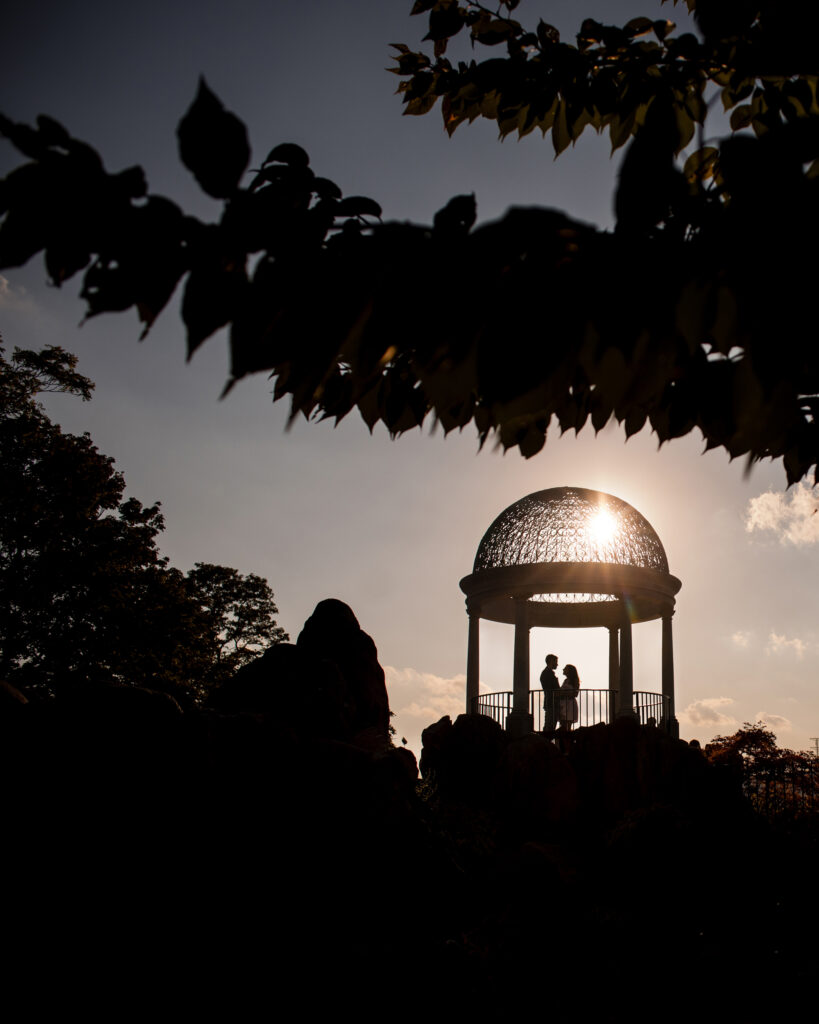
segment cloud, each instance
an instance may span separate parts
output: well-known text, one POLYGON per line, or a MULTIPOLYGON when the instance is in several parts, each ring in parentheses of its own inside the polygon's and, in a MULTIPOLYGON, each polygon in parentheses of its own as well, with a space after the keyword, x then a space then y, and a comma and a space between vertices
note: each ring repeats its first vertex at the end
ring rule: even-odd
POLYGON ((395 743, 400 743, 403 736, 407 738, 409 748, 420 755, 421 747, 420 736, 423 729, 447 715, 454 719, 465 711, 465 675, 461 674, 448 678, 411 668, 400 669, 387 665, 384 669, 391 710, 394 714, 393 723, 396 730, 395 743))
POLYGON ((741 648, 747 648, 749 644, 752 634, 750 631, 745 631, 739 630, 731 635, 730 639, 735 646, 741 648))
POLYGON ((35 307, 24 287, 12 285, 7 278, 0 274, 0 310, 24 312, 32 311, 35 307))
POLYGON ((758 530, 775 532, 781 543, 803 546, 819 542, 819 495, 810 487, 801 482, 789 492, 766 492, 750 500, 746 509, 745 528, 748 533, 758 530))
POLYGON ((758 711, 755 717, 755 721, 760 722, 769 727, 774 731, 787 731, 792 729, 792 721, 783 716, 763 711, 758 711))
POLYGON ((722 707, 727 707, 733 704, 734 700, 729 697, 717 697, 715 698, 708 698, 693 702, 683 711, 679 715, 680 719, 694 726, 704 725, 725 727, 737 724, 736 719, 717 710, 722 707))
POLYGON ((424 714, 431 715, 430 722, 446 714, 457 716, 465 710, 465 675, 461 674, 450 678, 446 678, 411 668, 398 669, 391 666, 385 666, 386 681, 392 709, 397 713, 424 714))
POLYGON ((791 650, 796 656, 798 660, 802 659, 808 647, 806 642, 796 637, 792 638, 787 638, 784 634, 780 635, 772 631, 765 647, 766 655, 786 653, 791 650))

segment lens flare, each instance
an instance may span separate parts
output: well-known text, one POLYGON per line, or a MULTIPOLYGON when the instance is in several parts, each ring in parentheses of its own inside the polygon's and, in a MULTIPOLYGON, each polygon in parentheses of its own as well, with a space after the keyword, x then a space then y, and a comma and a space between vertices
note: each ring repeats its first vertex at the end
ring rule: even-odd
POLYGON ((591 519, 589 525, 590 533, 593 540, 597 545, 606 545, 613 539, 617 529, 617 522, 610 512, 605 509, 600 509, 591 519))

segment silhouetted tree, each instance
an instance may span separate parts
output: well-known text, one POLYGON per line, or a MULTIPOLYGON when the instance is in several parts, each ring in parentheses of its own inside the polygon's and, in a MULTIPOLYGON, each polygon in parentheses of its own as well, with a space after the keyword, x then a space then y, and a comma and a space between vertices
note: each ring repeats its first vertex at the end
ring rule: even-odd
POLYGON ((239 668, 253 660, 274 644, 286 641, 290 638, 283 628, 278 626, 274 617, 278 612, 273 593, 267 581, 254 573, 242 575, 235 569, 207 563, 197 563, 186 575, 187 589, 198 602, 208 616, 215 639, 215 653, 208 677, 208 684, 213 685, 222 682, 239 668))
POLYGON ((705 756, 714 763, 753 767, 756 762, 777 758, 782 752, 778 746, 775 734, 761 722, 752 723, 746 722, 736 733, 724 736, 717 736, 704 747, 705 756))
POLYGON ((271 617, 276 610, 268 583, 253 573, 246 577, 229 568, 200 564, 186 576, 168 565, 155 543, 164 526, 159 504, 146 507, 134 498, 124 498, 125 482, 111 458, 100 453, 87 435, 68 435, 50 421, 35 396, 44 391, 63 391, 89 398, 93 384, 76 372, 76 358, 53 346, 40 353, 17 350, 8 362, 0 351, 0 633, 0 678, 49 693, 72 683, 113 680, 197 696, 260 649, 287 637, 271 617))
POLYGON ((150 196, 140 167, 109 175, 96 152, 46 116, 33 128, 0 118, 0 130, 31 161, 12 172, 0 187, 0 268, 21 265, 42 249, 55 285, 85 269, 82 293, 91 314, 135 307, 147 331, 181 279, 186 278, 182 306, 189 354, 222 326, 230 326, 231 380, 264 370, 275 376, 274 400, 290 395, 293 414, 340 419, 356 408, 371 428, 380 420, 393 435, 420 426, 430 413, 447 432, 474 421, 482 444, 491 436, 529 457, 542 448, 549 426, 601 429, 613 416, 630 436, 648 424, 662 442, 699 428, 708 447, 722 447, 733 457, 781 459, 790 482, 819 471, 819 347, 815 343, 813 247, 819 226, 819 112, 815 7, 788 0, 685 0, 703 35, 681 33, 666 19, 633 18, 623 28, 585 19, 573 45, 543 20, 530 32, 510 16, 519 0, 501 0, 495 12, 471 0, 416 0, 411 13, 428 15, 432 56, 398 45, 396 68, 407 114, 425 114, 440 100, 447 131, 481 116, 497 121, 501 135, 542 130, 561 154, 587 127, 608 132, 614 149, 631 142, 621 167, 614 234, 599 231, 552 210, 512 208, 501 221, 475 228, 475 197, 457 196, 426 225, 380 223, 381 207, 370 198, 343 195, 332 181, 316 176, 303 149, 286 143, 271 150, 245 188, 240 186, 250 155, 245 129, 204 84, 178 128, 180 156, 207 194, 226 203, 219 224, 203 224, 162 197, 150 196), (717 96, 739 134, 705 146, 702 127, 717 96), (451 39, 463 31, 474 45, 500 48, 505 56, 454 61, 445 56, 451 39))
MULTIPOLYGON (((1 417, 43 415, 42 405, 36 401, 37 395, 48 393, 68 393, 81 397, 83 401, 89 401, 94 387, 94 383, 76 371, 77 357, 56 346, 48 346, 39 352, 16 348, 9 363, 2 359, 0 366, 0 413, 1 417)), ((4 350, 0 347, 0 360, 4 350)))
POLYGON ((819 811, 819 758, 812 753, 779 747, 774 733, 761 722, 746 722, 736 733, 726 736, 718 736, 705 746, 704 754, 713 764, 720 765, 732 772, 741 783, 744 791, 756 808, 767 813, 798 813, 805 810, 819 811))

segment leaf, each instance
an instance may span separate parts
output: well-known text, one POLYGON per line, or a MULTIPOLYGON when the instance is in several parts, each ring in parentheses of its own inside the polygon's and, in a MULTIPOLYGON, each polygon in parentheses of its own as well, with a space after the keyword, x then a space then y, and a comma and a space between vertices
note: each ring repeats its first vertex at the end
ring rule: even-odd
POLYGON ((674 114, 678 135, 678 142, 674 149, 676 154, 687 146, 694 134, 695 128, 695 123, 688 111, 680 106, 675 105, 674 110, 674 114))
POLYGON ((676 24, 669 20, 655 20, 652 25, 654 33, 661 42, 676 28, 676 24))
POLYGON ((57 245, 51 244, 47 248, 45 256, 46 268, 52 283, 58 287, 80 270, 86 267, 90 263, 91 253, 81 246, 72 245, 69 240, 68 244, 57 245))
POLYGON ((635 117, 633 112, 624 118, 614 117, 610 123, 609 128, 609 132, 612 145, 612 154, 630 138, 633 130, 635 117))
POLYGON ((309 157, 306 151, 299 145, 292 143, 282 143, 273 148, 264 161, 263 166, 273 162, 283 163, 293 167, 305 168, 309 166, 309 157))
POLYGON ((383 389, 380 383, 374 385, 358 398, 357 405, 360 414, 371 434, 383 413, 383 389))
POLYGON ((423 41, 439 41, 451 38, 463 28, 465 21, 465 15, 454 2, 451 6, 431 10, 429 22, 429 32, 423 37, 423 41))
POLYGON ((196 98, 178 126, 177 133, 181 160, 193 174, 202 189, 213 198, 226 198, 234 193, 249 161, 250 152, 245 125, 235 116, 226 110, 202 77, 196 98))
POLYGON ((723 91, 723 106, 726 110, 745 99, 752 94, 754 87, 754 79, 739 77, 735 74, 731 79, 730 88, 723 91), (733 101, 730 103, 726 102, 729 97, 733 101))
POLYGON ((571 138, 567 123, 567 106, 565 100, 558 101, 554 122, 552 128, 552 139, 556 157, 566 149, 571 142, 571 138))
POLYGON ((707 106, 703 97, 701 91, 688 91, 685 96, 684 105, 685 109, 694 121, 702 125, 707 114, 707 106))
POLYGON ((591 18, 587 18, 583 22, 577 35, 578 43, 581 49, 585 49, 592 44, 602 42, 605 34, 605 28, 602 24, 591 18))
POLYGON ((340 201, 337 207, 336 212, 337 216, 355 217, 362 216, 372 216, 380 219, 382 215, 382 207, 375 201, 367 197, 357 196, 350 196, 340 201))
POLYGON ((138 166, 132 166, 115 175, 111 176, 109 180, 125 199, 144 198, 147 193, 147 183, 144 170, 138 166))
POLYGON ((640 409, 631 409, 626 417, 624 421, 624 427, 627 439, 642 430, 647 420, 647 415, 645 411, 640 409))
POLYGON ((426 114, 435 104, 437 97, 434 93, 424 96, 416 97, 409 100, 404 107, 403 114, 413 116, 426 114))
POLYGON ((194 269, 189 276, 185 288, 182 306, 182 317, 187 329, 187 355, 188 361, 201 344, 217 330, 231 322, 249 287, 244 266, 211 266, 194 269))
POLYGON ((483 45, 490 46, 496 45, 509 39, 516 31, 515 24, 498 19, 492 19, 485 24, 485 26, 480 24, 472 27, 472 37, 483 45))
POLYGON ((71 138, 65 128, 57 121, 43 114, 37 116, 37 123, 41 138, 46 145, 64 148, 68 148, 71 142, 71 138))
POLYGON ((711 146, 698 150, 689 156, 684 165, 683 172, 684 177, 690 182, 694 182, 698 180, 706 180, 713 172, 713 164, 719 154, 718 148, 711 146))
POLYGON ((813 103, 813 93, 807 81, 802 78, 792 82, 787 83, 784 90, 786 95, 785 114, 801 118, 808 117, 813 103))
POLYGON ((540 43, 541 48, 545 49, 560 42, 560 33, 555 27, 540 19, 537 28, 537 37, 540 43))
POLYGON ((433 222, 435 232, 441 235, 466 235, 474 224, 477 216, 477 207, 474 193, 467 195, 455 196, 440 210, 436 213, 433 222))
POLYGON ((623 30, 632 38, 648 33, 654 28, 654 23, 651 18, 643 17, 636 17, 627 22, 623 30))
POLYGON ((580 136, 583 130, 592 120, 592 115, 584 106, 576 116, 567 115, 567 119, 570 137, 573 143, 580 136))
POLYGON ((312 192, 322 199, 342 199, 342 191, 335 183, 328 179, 320 177, 316 177, 312 183, 312 192))
POLYGON ((16 169, 4 180, 0 208, 6 215, 0 226, 0 269, 23 265, 47 244, 50 232, 41 197, 48 182, 40 165, 30 163, 16 169))
POLYGON ((517 443, 520 451, 524 458, 528 459, 539 453, 542 449, 545 443, 546 437, 546 432, 544 428, 537 424, 531 424, 523 433, 518 436, 517 443))
POLYGON ((750 125, 753 115, 752 108, 750 104, 746 104, 737 107, 732 111, 730 119, 730 124, 732 131, 737 131, 746 128, 750 125))
POLYGON ((192 219, 187 222, 179 208, 169 200, 151 195, 145 205, 130 208, 113 224, 108 255, 98 257, 85 274, 81 295, 88 301, 88 316, 135 306, 140 319, 145 326, 143 337, 172 294, 180 278, 189 267, 189 251, 183 243, 191 238, 190 226, 192 219))
POLYGON ((40 159, 44 153, 44 143, 39 132, 27 125, 14 123, 3 115, 0 114, 0 134, 6 138, 22 153, 32 159, 40 159))

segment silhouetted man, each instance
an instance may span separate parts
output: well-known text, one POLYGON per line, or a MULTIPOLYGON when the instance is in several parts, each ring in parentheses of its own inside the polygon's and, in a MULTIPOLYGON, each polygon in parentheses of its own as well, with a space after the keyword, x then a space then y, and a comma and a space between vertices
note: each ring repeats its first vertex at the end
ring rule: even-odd
POLYGON ((560 690, 560 684, 555 671, 558 666, 558 658, 553 654, 548 654, 545 659, 546 667, 541 674, 540 682, 544 692, 544 719, 543 732, 553 732, 555 728, 556 693, 560 690))

